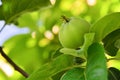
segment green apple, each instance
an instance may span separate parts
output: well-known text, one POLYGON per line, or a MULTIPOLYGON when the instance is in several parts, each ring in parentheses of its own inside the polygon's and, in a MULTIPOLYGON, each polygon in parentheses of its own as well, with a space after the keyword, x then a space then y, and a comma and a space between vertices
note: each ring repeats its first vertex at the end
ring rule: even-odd
POLYGON ((59 33, 58 37, 59 35, 59 40, 63 47, 68 48, 73 48, 71 49, 75 48, 74 49, 78 48, 83 45, 84 41, 84 34, 89 32, 90 24, 85 20, 81 18, 72 17, 70 18, 69 19, 64 16, 63 17, 63 18, 65 21, 62 25, 60 29, 59 33))

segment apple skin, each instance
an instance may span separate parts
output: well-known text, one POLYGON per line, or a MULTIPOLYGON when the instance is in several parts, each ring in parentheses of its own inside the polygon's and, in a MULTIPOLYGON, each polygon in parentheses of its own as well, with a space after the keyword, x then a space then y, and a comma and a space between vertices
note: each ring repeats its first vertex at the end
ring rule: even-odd
POLYGON ((59 32, 58 37, 59 35, 59 40, 63 47, 67 48, 71 48, 74 49, 78 48, 83 45, 84 41, 84 34, 89 32, 90 24, 88 22, 81 18, 80 18, 73 17, 69 18, 69 22, 68 20, 62 24, 62 25, 59 32))

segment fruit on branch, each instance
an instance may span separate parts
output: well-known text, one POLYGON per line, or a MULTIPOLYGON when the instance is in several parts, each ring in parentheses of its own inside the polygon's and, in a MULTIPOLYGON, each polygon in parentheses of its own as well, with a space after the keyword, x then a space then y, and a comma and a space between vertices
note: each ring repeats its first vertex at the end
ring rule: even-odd
POLYGON ((67 18, 64 16, 61 17, 65 20, 63 21, 65 21, 62 25, 59 32, 59 40, 63 47, 68 48, 74 48, 74 49, 78 48, 83 45, 84 41, 84 34, 89 32, 90 24, 85 20, 81 18, 71 17, 72 18, 67 18))

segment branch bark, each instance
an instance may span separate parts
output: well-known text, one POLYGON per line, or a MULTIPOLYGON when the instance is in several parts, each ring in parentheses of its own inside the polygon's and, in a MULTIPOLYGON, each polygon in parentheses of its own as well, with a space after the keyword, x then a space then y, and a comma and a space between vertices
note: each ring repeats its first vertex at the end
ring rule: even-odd
POLYGON ((7 56, 3 50, 2 46, 1 48, 0 46, 0 52, 3 57, 13 66, 16 71, 20 72, 23 76, 27 78, 29 75, 21 68, 16 64, 7 56))
POLYGON ((4 28, 5 28, 6 24, 7 23, 5 23, 0 30, 0 34, 4 28))

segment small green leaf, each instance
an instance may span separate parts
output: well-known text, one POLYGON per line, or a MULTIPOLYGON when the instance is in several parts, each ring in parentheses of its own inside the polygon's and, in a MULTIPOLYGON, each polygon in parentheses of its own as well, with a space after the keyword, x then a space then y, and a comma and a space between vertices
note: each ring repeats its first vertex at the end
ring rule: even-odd
POLYGON ((110 67, 108 70, 108 80, 119 80, 120 78, 120 71, 117 69, 113 67, 110 67))
POLYGON ((41 68, 37 70, 37 71, 30 75, 31 76, 26 79, 27 80, 47 80, 45 79, 51 77, 60 72, 67 69, 71 66, 73 65, 73 57, 69 55, 60 55, 60 56, 56 58, 52 61, 42 66, 41 67, 41 68))
POLYGON ((48 0, 31 0, 33 1, 27 0, 19 0, 21 1, 17 0, 2 0, 2 6, 0 6, 0 20, 5 20, 7 24, 8 23, 11 23, 13 21, 22 14, 26 12, 37 10, 47 6, 50 5, 50 1, 48 0))
POLYGON ((119 50, 120 44, 120 29, 118 29, 112 32, 103 39, 104 46, 106 51, 107 51, 107 54, 111 56, 115 56, 116 55, 118 50, 119 50))
POLYGON ((59 50, 61 51, 59 52, 65 53, 63 54, 67 54, 78 57, 83 57, 78 54, 78 50, 67 48, 63 48, 59 50))
POLYGON ((74 68, 70 70, 69 70, 62 76, 60 80, 85 80, 84 71, 84 69, 82 68, 77 67, 75 68, 74 68))
POLYGON ((88 49, 88 55, 86 69, 86 79, 89 80, 107 80, 107 72, 106 59, 104 53, 104 49, 102 45, 98 43, 93 43, 88 49))
POLYGON ((120 20, 119 22, 120 16, 120 12, 116 12, 111 14, 110 14, 104 17, 99 20, 94 24, 92 26, 90 29, 90 32, 95 32, 95 42, 99 42, 104 38, 106 38, 104 37, 115 30, 120 29, 120 20))
POLYGON ((88 48, 93 42, 95 33, 86 33, 84 36, 84 44, 83 45, 79 51, 79 55, 84 54, 86 56, 87 56, 87 52, 88 48))

